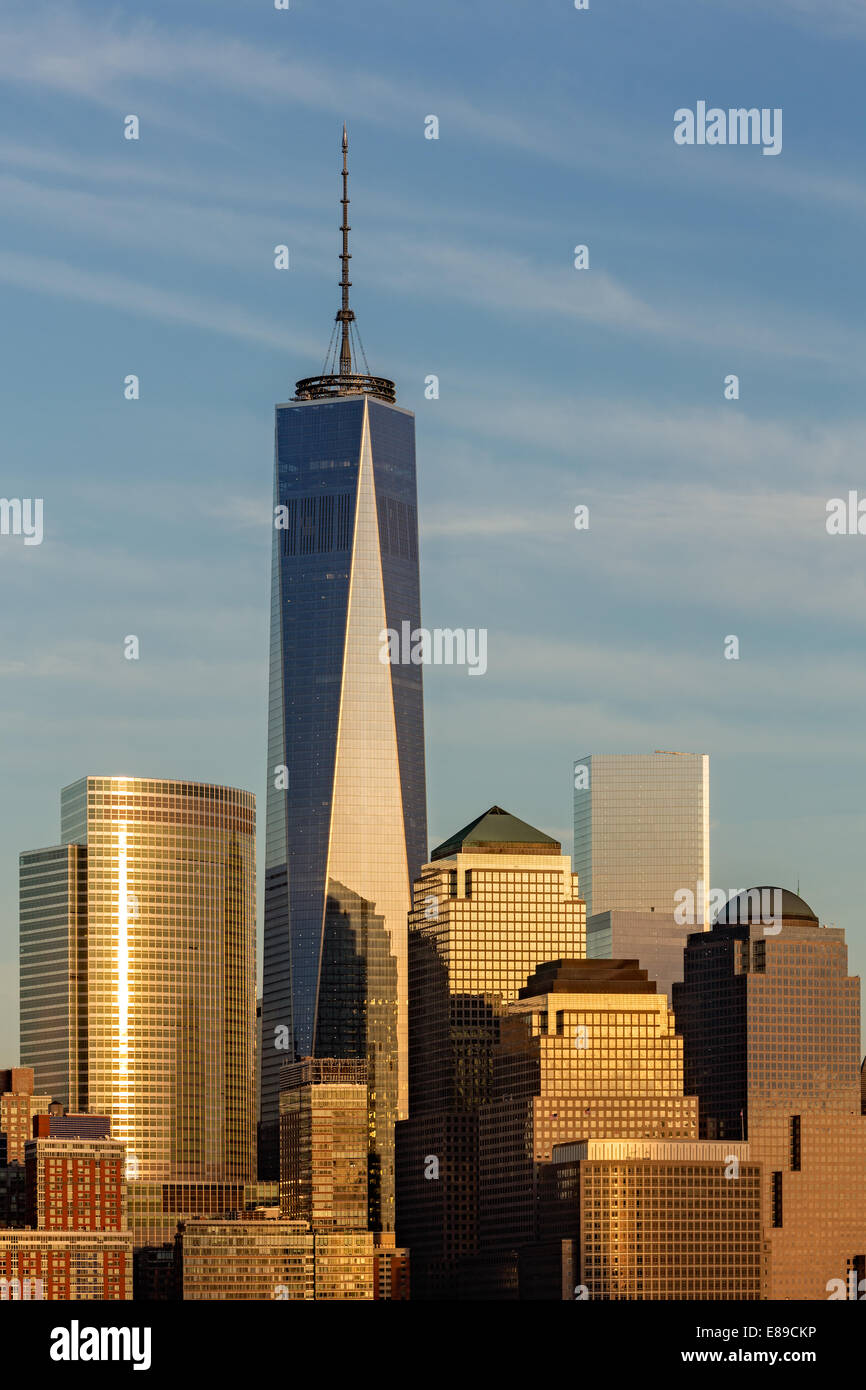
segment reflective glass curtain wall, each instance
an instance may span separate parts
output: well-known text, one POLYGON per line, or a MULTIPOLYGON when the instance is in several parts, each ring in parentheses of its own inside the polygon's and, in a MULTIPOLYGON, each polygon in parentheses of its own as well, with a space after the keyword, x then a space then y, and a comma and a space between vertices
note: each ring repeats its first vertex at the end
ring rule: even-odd
MULTIPOLYGON (((393 1120, 407 1109, 407 920, 411 882, 427 855, 421 667, 382 663, 382 631, 420 624, 414 416, 399 408, 362 395, 280 405, 276 411, 275 523, 273 556, 262 1051, 262 1141, 278 1120, 280 1068, 289 1056, 361 1056, 369 1062, 371 1153, 390 1170, 393 1120)), ((392 1180, 383 1175, 382 1227, 392 1224, 392 1180)))

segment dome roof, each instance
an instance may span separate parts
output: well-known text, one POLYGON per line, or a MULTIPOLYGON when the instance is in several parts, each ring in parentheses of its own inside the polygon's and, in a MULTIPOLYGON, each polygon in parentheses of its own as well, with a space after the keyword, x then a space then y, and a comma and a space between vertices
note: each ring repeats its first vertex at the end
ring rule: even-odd
POLYGON ((716 923, 720 925, 733 925, 752 922, 754 910, 756 920, 761 920, 762 906, 774 914, 781 894, 781 920, 796 920, 818 924, 816 915, 806 902, 793 891, 766 885, 745 890, 729 901, 716 917, 716 923))

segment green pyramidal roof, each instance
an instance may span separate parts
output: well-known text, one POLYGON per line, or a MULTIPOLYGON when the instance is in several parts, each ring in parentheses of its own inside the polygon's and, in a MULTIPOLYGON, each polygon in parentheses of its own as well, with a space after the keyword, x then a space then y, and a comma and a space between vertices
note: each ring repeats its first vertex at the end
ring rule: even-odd
POLYGON ((512 815, 498 806, 493 806, 447 840, 434 849, 431 856, 432 860, 450 857, 462 851, 485 853, 537 854, 561 854, 561 843, 512 815))

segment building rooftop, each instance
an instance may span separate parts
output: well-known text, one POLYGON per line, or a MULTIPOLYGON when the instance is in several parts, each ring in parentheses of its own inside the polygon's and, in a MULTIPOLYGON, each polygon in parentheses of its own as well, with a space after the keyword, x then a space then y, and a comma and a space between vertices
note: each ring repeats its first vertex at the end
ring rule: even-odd
POLYGON ((648 978, 647 970, 641 968, 637 959, 576 959, 546 962, 538 966, 519 993, 519 999, 530 999, 553 993, 579 994, 598 993, 656 994, 656 982, 648 978))
POLYGON ((786 921, 800 921, 818 924, 818 918, 806 902, 796 894, 788 890, 765 885, 748 889, 731 899, 715 918, 715 925, 733 925, 758 921, 769 912, 775 913, 781 896, 781 920, 786 921))
POLYGON ((561 843, 524 822, 498 806, 493 806, 434 849, 431 856, 432 860, 450 857, 462 851, 472 851, 482 853, 524 853, 561 855, 561 843))

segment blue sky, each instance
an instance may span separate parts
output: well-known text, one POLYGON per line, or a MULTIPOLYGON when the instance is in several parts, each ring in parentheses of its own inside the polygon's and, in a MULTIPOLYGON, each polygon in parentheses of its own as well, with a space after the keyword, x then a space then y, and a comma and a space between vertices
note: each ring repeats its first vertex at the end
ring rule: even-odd
POLYGON ((496 801, 570 845, 571 761, 585 752, 681 749, 711 753, 713 886, 796 882, 821 919, 847 928, 854 971, 866 970, 859 870, 864 833, 865 537, 826 535, 826 500, 866 486, 866 364, 862 73, 866 12, 859 0, 592 0, 585 14, 565 0, 332 3, 210 0, 108 5, 32 3, 0 13, 0 268, 4 497, 44 497, 44 544, 0 537, 0 1061, 17 1057, 17 852, 59 839, 59 787, 87 773, 174 776, 229 783, 258 792, 263 827, 273 405, 321 366, 337 306, 340 128, 350 124, 353 301, 371 370, 396 379, 400 404, 417 412, 424 624, 488 628, 488 673, 477 680, 452 667, 425 671, 431 845, 496 801), (673 111, 697 104, 783 108, 783 150, 675 146, 673 111), (572 269, 575 244, 590 245, 590 271, 572 269), (273 247, 290 246, 291 270, 274 271, 273 247), (123 660, 126 634, 139 635, 141 661, 123 660), (141 400, 123 400, 126 374, 140 376, 141 400), (723 400, 726 374, 740 376, 740 401, 723 400), (141 118, 140 141, 122 139, 128 113, 141 118), (576 504, 590 505, 590 530, 574 531, 576 504), (726 635, 740 636, 740 661, 723 660, 726 635), (440 400, 424 400, 424 377, 440 376, 440 400), (426 115, 439 116, 440 140, 424 140, 426 115))

